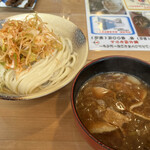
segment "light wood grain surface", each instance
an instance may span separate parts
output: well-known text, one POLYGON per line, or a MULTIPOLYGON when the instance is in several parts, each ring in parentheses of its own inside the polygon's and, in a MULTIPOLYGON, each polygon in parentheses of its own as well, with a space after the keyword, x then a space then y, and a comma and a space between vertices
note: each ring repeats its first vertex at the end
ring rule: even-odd
MULTIPOLYGON (((74 121, 73 114, 70 102, 70 94, 71 90, 72 82, 60 90, 52 94, 38 99, 27 101, 8 101, 0 100, 0 150, 92 150, 92 149, 83 138, 76 127, 74 121)), ((34 10, 41 13, 47 13, 54 14, 60 16, 64 16, 70 19, 74 23, 81 28, 83 32, 87 38, 87 33, 86 18, 84 0, 38 0, 34 10)), ((100 51, 99 52, 93 51, 89 51, 88 62, 96 58, 111 55, 122 55, 133 56, 150 62, 150 52, 134 51, 117 51, 100 51)), ((29 12, 21 9, 8 9, 0 8, 0 19, 14 15, 23 13, 27 13, 29 12)))

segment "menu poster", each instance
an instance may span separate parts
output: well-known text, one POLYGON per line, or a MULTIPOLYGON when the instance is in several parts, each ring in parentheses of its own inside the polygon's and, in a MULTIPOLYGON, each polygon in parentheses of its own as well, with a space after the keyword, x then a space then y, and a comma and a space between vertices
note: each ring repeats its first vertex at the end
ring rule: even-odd
POLYGON ((86 8, 87 24, 88 30, 89 46, 90 50, 136 50, 149 51, 150 49, 150 0, 85 0, 86 8))

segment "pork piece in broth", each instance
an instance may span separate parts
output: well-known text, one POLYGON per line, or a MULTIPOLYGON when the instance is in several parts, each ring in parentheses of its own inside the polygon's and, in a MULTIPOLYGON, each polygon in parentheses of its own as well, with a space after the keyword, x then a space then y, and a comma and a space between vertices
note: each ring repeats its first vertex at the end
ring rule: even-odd
POLYGON ((105 113, 103 117, 104 120, 109 123, 121 128, 124 123, 127 123, 131 120, 126 116, 113 110, 108 108, 105 112, 105 113))
POLYGON ((89 127, 88 126, 88 130, 92 133, 97 133, 110 132, 115 130, 119 128, 106 122, 101 121, 97 122, 99 121, 92 123, 91 123, 89 127))
POLYGON ((79 91, 76 102, 76 107, 79 117, 87 129, 98 139, 105 144, 113 148, 122 150, 139 149, 145 150, 150 149, 150 117, 150 103, 149 105, 150 97, 150 87, 145 83, 139 79, 138 79, 133 76, 127 74, 121 73, 117 73, 106 73, 98 75, 88 80, 79 91))

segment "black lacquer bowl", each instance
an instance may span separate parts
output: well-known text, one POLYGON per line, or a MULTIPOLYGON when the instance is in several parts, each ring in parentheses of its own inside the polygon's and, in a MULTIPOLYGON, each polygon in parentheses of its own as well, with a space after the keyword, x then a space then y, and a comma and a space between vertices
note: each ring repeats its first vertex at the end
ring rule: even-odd
POLYGON ((78 126, 80 131, 84 136, 86 139, 92 146, 94 148, 97 150, 101 150, 112 149, 105 145, 92 136, 84 126, 82 123, 82 119, 81 121, 76 110, 76 98, 79 91, 79 90, 86 81, 92 77, 98 74, 108 72, 121 72, 129 74, 139 78, 144 81, 148 84, 150 85, 150 64, 136 58, 125 56, 107 56, 109 57, 100 58, 93 61, 87 64, 77 75, 73 83, 71 96, 72 106, 76 122, 78 126))

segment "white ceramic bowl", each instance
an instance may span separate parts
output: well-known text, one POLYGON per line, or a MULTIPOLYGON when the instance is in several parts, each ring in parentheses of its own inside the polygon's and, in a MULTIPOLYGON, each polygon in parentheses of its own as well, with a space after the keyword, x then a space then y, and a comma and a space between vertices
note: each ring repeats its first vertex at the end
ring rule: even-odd
MULTIPOLYGON (((88 45, 85 37, 81 30, 73 23, 61 17, 49 14, 42 13, 38 13, 38 14, 44 22, 46 22, 48 27, 52 28, 56 34, 60 35, 60 36, 69 38, 72 42, 73 46, 73 50, 78 54, 78 57, 75 65, 74 66, 73 70, 65 79, 55 86, 51 88, 49 87, 47 87, 42 90, 37 92, 37 93, 30 94, 23 96, 17 95, 13 95, 7 94, 9 95, 0 94, 0 96, 2 99, 15 100, 19 100, 23 99, 25 100, 29 99, 33 99, 47 95, 52 93, 60 89, 66 85, 73 80, 75 76, 84 65, 87 59, 88 53, 88 45)), ((27 15, 31 15, 29 14, 22 14, 20 15, 12 16, 8 18, 6 18, 6 20, 8 19, 23 20, 27 15)))

